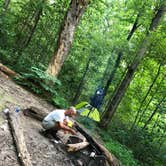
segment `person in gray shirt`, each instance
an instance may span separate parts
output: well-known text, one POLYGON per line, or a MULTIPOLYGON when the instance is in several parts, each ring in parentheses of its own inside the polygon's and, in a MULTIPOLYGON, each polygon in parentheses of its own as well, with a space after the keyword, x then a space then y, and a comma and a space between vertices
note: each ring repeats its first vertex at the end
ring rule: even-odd
POLYGON ((75 108, 73 107, 71 107, 67 109, 56 109, 51 112, 43 119, 42 124, 43 128, 45 129, 45 133, 52 133, 56 134, 57 131, 61 129, 65 131, 68 131, 74 135, 76 134, 76 131, 70 127, 67 126, 68 118, 68 117, 72 117, 76 115, 76 113, 77 113, 75 108))

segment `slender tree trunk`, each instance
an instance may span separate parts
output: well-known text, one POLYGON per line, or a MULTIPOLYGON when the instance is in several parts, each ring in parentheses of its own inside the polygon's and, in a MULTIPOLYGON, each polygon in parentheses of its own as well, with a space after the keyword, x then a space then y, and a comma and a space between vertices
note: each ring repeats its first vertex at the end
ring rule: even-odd
POLYGON ((130 40, 134 33, 140 25, 138 25, 138 21, 140 16, 140 11, 137 15, 134 23, 131 30, 130 31, 128 35, 127 40, 128 42, 130 40))
POLYGON ((145 109, 144 109, 139 117, 138 121, 136 122, 136 126, 137 125, 141 122, 142 118, 144 115, 144 114, 148 108, 150 104, 153 100, 155 96, 155 95, 159 89, 161 84, 162 84, 163 81, 165 77, 163 77, 156 89, 155 91, 146 105, 145 109))
POLYGON ((18 52, 18 58, 20 58, 20 55, 25 48, 28 47, 29 44, 33 36, 39 21, 42 14, 43 7, 43 3, 45 3, 45 1, 43 0, 41 0, 37 6, 36 11, 33 11, 33 15, 32 13, 28 14, 26 18, 24 20, 26 21, 23 21, 22 26, 21 25, 20 30, 23 35, 23 33, 25 34, 24 37, 20 38, 19 34, 18 36, 15 43, 16 43, 15 50, 15 52, 18 52))
POLYGON ((4 8, 6 10, 7 10, 11 0, 5 0, 4 3, 3 9, 4 8))
POLYGON ((79 84, 75 95, 73 99, 72 105, 73 104, 74 106, 77 102, 79 98, 80 97, 84 82, 86 76, 88 71, 89 71, 90 61, 91 61, 91 57, 89 57, 88 62, 87 62, 85 70, 79 84))
POLYGON ((106 67, 104 71, 104 73, 101 80, 100 81, 101 83, 99 84, 103 86, 105 84, 105 80, 107 77, 110 70, 110 66, 112 66, 109 64, 113 64, 111 62, 112 56, 110 56, 107 61, 107 63, 106 67))
MULTIPOLYGON (((102 127, 107 127, 113 116, 117 108, 123 97, 125 93, 127 88, 129 85, 136 70, 138 66, 145 54, 148 48, 149 44, 150 44, 148 40, 150 35, 148 32, 140 47, 133 62, 129 68, 128 69, 124 79, 122 81, 120 85, 116 91, 115 95, 110 100, 106 109, 106 111, 102 118, 100 125, 102 127)), ((165 6, 161 6, 158 10, 158 11, 152 20, 152 22, 150 26, 150 31, 151 31, 155 30, 161 18, 161 16, 163 16, 165 12, 166 7, 165 6)))
POLYGON ((120 64, 121 59, 122 55, 122 52, 119 52, 114 66, 112 71, 109 77, 109 79, 108 79, 106 84, 104 88, 104 97, 106 95, 109 87, 112 82, 112 81, 117 70, 120 64))
POLYGON ((142 107, 145 101, 152 89, 152 88, 154 85, 156 81, 159 76, 161 67, 161 63, 158 68, 157 74, 156 75, 153 81, 148 90, 146 94, 141 102, 140 106, 138 110, 134 121, 132 125, 131 130, 132 130, 135 125, 140 113, 141 113, 142 107))
MULTIPOLYGON (((117 59, 116 58, 115 64, 111 73, 108 80, 107 81, 107 82, 104 88, 104 95, 105 93, 104 97, 106 95, 110 85, 111 84, 116 72, 117 72, 117 70, 119 67, 121 59, 123 55, 122 51, 121 50, 118 54, 117 59)), ((131 30, 130 31, 127 37, 127 41, 131 41, 130 40, 134 33, 137 29, 139 26, 138 27, 138 22, 140 15, 139 13, 138 13, 134 23, 131 30)))
POLYGON ((142 121, 142 117, 143 117, 146 111, 150 104, 153 100, 157 91, 159 90, 157 88, 154 93, 151 97, 147 104, 146 105, 146 106, 143 111, 141 109, 142 112, 140 116, 139 117, 139 118, 135 124, 136 125, 137 125, 142 121))
POLYGON ((86 1, 88 0, 81 1, 79 0, 71 0, 71 2, 68 10, 64 19, 64 21, 62 27, 61 27, 57 42, 57 48, 49 64, 47 71, 47 73, 53 76, 57 76, 60 71, 63 64, 68 54, 73 40, 75 31, 79 21, 85 10, 88 4, 86 1))
POLYGON ((22 47, 22 49, 25 49, 29 44, 31 40, 36 29, 38 23, 40 19, 40 17, 42 13, 42 8, 40 9, 38 9, 35 14, 34 19, 34 23, 31 28, 30 31, 30 32, 27 37, 24 41, 22 47))
POLYGON ((164 100, 165 98, 165 96, 164 96, 161 101, 157 104, 156 108, 154 109, 151 115, 145 123, 142 129, 145 129, 152 119, 157 112, 157 111, 164 100))
POLYGON ((159 113, 152 127, 150 134, 152 135, 155 127, 156 127, 159 121, 160 114, 159 116, 159 113))

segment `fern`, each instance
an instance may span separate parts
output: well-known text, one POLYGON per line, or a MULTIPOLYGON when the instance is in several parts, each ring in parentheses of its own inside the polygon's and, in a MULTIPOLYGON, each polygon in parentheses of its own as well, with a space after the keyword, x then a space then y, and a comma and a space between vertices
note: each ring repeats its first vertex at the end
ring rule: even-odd
POLYGON ((15 80, 17 83, 30 89, 34 92, 38 94, 45 95, 45 96, 49 96, 54 97, 52 96, 57 96, 57 93, 55 89, 57 86, 61 85, 61 82, 55 77, 49 75, 45 72, 45 68, 44 67, 40 67, 44 69, 42 69, 35 67, 31 67, 29 71, 25 73, 20 73, 20 76, 16 77, 15 80))

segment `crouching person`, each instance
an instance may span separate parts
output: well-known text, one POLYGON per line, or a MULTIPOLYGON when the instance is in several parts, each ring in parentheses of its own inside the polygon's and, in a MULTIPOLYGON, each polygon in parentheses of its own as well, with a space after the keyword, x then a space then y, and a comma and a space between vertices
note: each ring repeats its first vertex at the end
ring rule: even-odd
POLYGON ((56 109, 51 112, 43 119, 42 124, 43 128, 45 129, 44 133, 45 135, 50 134, 51 134, 56 137, 56 135, 57 131, 61 129, 64 130, 65 133, 67 131, 74 135, 76 134, 76 131, 73 129, 67 126, 68 117, 72 117, 76 115, 76 109, 74 107, 70 107, 70 108, 64 110, 62 109, 56 109))

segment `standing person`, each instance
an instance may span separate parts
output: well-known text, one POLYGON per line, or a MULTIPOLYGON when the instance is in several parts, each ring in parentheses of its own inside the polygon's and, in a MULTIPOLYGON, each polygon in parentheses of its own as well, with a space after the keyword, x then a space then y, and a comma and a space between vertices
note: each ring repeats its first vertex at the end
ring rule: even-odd
POLYGON ((73 129, 67 126, 68 117, 72 117, 76 115, 76 109, 73 107, 71 107, 67 109, 62 110, 64 109, 56 109, 51 112, 43 119, 42 124, 43 128, 46 129, 45 132, 46 134, 53 133, 51 134, 56 134, 57 131, 61 129, 65 131, 65 132, 68 131, 74 135, 76 134, 76 131, 73 129))

